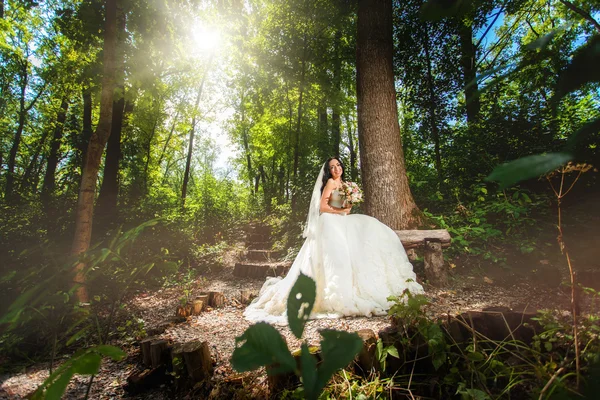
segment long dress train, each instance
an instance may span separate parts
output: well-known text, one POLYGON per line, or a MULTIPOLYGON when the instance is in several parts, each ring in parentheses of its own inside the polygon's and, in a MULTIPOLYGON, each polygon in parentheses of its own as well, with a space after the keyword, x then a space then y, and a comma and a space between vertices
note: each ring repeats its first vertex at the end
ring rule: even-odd
MULTIPOLYGON (((244 313, 245 318, 251 321, 264 321, 274 323, 286 323, 286 313, 287 297, 300 272, 316 280, 317 296, 311 318, 336 318, 344 316, 368 316, 385 314, 392 304, 386 299, 391 295, 400 295, 406 288, 412 293, 423 293, 423 287, 416 282, 416 277, 411 264, 401 243, 394 231, 376 219, 369 216, 356 214, 346 216, 328 213, 322 213, 318 218, 318 234, 306 239, 290 269, 285 278, 268 278, 261 289, 258 297, 247 307, 244 313)), ((333 190, 330 205, 340 201, 340 193, 333 190)))

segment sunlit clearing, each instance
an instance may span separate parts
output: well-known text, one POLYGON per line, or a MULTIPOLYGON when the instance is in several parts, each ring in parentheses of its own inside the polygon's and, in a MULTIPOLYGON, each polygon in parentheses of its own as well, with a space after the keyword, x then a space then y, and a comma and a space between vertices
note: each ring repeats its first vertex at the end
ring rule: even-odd
POLYGON ((209 51, 216 50, 221 43, 221 36, 219 31, 213 28, 206 26, 199 22, 196 22, 191 28, 191 34, 194 42, 193 44, 197 51, 209 51))

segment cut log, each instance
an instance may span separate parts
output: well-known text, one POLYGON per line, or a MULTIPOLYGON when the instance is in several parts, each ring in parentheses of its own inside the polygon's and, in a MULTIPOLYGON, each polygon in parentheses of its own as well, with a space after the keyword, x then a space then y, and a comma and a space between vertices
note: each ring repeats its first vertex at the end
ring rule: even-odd
POLYGON ((158 340, 154 337, 150 337, 143 339, 140 343, 140 351, 142 358, 142 364, 146 366, 151 366, 152 363, 151 360, 150 346, 153 341, 158 340))
POLYGON ((365 376, 367 376, 374 370, 379 370, 379 363, 376 356, 377 337, 373 330, 369 329, 363 329, 356 332, 363 341, 363 347, 361 351, 358 355, 355 361, 357 366, 357 372, 361 373, 365 376))
POLYGON ((448 272, 444 265, 444 261, 442 251, 442 246, 440 242, 427 239, 425 243, 424 256, 424 260, 425 276, 431 285, 438 287, 442 287, 448 284, 448 272))
POLYGON ((186 318, 192 315, 193 307, 193 305, 189 303, 184 304, 186 305, 181 305, 177 307, 176 314, 177 318, 178 317, 186 318))
POLYGON ((253 250, 269 250, 271 247, 271 243, 267 241, 262 241, 260 242, 251 242, 247 243, 247 248, 253 250))
POLYGON ((188 377, 194 382, 199 382, 211 376, 213 371, 212 359, 210 353, 208 342, 193 341, 187 343, 175 345, 171 355, 174 367, 181 371, 185 368, 188 377))
POLYGON ((127 382, 124 386, 125 391, 130 394, 138 394, 157 387, 168 382, 169 376, 166 372, 165 366, 161 366, 151 369, 146 369, 143 371, 135 371, 127 377, 127 382))
POLYGON ((161 339, 151 341, 150 346, 150 356, 151 364, 152 368, 156 368, 167 363, 169 359, 169 345, 167 340, 161 339))
POLYGON ((397 230, 395 232, 400 239, 404 248, 407 249, 422 246, 424 246, 426 241, 439 241, 442 248, 450 247, 451 239, 449 232, 444 229, 439 229, 437 230, 397 230))
POLYGON ((198 298, 195 298, 193 302, 193 309, 192 311, 193 315, 199 315, 203 310, 205 306, 205 302, 202 300, 198 298))
POLYGON ((220 292, 212 291, 208 293, 209 297, 208 301, 208 305, 215 308, 222 307, 225 303, 225 298, 222 292, 220 292))
POLYGON ((236 263, 234 268, 233 275, 240 277, 245 277, 263 279, 268 276, 281 276, 286 274, 289 270, 290 266, 290 262, 262 263, 254 263, 246 262, 244 263, 236 263))
POLYGON ((240 303, 245 305, 248 304, 257 296, 256 293, 250 290, 246 289, 242 290, 241 289, 240 298, 240 303))
POLYGON ((275 250, 255 250, 249 249, 246 254, 246 258, 248 261, 259 262, 269 261, 278 259, 282 256, 282 252, 275 250))

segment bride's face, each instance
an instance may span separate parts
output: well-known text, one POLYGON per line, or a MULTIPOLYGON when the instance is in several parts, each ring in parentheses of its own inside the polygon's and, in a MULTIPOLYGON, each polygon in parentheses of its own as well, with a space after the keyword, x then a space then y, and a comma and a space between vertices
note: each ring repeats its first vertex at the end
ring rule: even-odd
POLYGON ((332 159, 329 163, 329 167, 331 175, 334 180, 338 179, 342 174, 343 170, 341 165, 339 161, 335 159, 332 159))

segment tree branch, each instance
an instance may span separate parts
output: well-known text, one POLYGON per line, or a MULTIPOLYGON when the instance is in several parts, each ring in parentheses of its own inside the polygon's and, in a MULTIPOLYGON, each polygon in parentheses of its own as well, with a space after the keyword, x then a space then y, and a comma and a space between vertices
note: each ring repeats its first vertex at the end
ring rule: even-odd
POLYGON ((591 15, 591 14, 580 8, 575 5, 569 1, 567 0, 558 0, 568 8, 581 16, 595 27, 598 32, 600 32, 600 25, 591 15))

